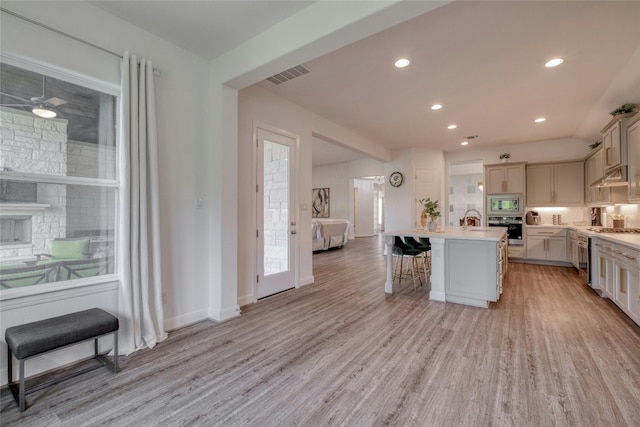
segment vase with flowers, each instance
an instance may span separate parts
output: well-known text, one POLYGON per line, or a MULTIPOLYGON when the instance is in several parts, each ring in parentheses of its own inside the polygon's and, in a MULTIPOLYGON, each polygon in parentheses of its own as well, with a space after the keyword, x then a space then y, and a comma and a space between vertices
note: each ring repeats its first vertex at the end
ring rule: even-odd
POLYGON ((421 216, 421 223, 424 228, 425 222, 429 231, 436 231, 437 227, 437 218, 440 217, 439 204, 437 200, 434 201, 429 198, 425 198, 420 200, 421 205, 422 203, 423 208, 421 216), (429 219, 427 223, 427 218, 429 219))

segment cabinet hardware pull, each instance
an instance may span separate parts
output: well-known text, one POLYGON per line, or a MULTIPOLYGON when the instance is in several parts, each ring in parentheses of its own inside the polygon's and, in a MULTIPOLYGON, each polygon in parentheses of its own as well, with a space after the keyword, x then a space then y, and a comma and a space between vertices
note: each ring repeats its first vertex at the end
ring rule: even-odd
POLYGON ((548 232, 540 231, 537 233, 542 234, 546 234, 551 235, 555 233, 553 232, 548 232))
POLYGON ((622 254, 622 252, 618 250, 613 250, 614 253, 618 254, 622 254))
POLYGON ((631 260, 636 260, 636 258, 625 253, 622 253, 622 257, 623 256, 631 260))
POLYGON ((623 280, 622 277, 626 275, 626 269, 620 268, 619 271, 619 275, 620 279, 619 284, 619 292, 625 294, 627 293, 626 286, 626 280, 623 280))
POLYGON ((611 147, 609 147, 605 149, 605 164, 608 165, 610 164, 609 157, 609 152, 611 149, 611 147))

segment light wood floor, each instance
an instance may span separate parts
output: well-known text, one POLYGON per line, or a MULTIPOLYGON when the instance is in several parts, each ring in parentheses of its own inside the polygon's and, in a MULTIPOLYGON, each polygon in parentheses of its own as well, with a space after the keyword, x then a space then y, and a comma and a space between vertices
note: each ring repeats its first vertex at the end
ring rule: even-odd
POLYGON ((640 426, 640 329, 608 300, 602 299, 580 282, 573 269, 511 263, 502 300, 486 309, 429 301, 425 288, 415 292, 408 282, 395 296, 384 295, 384 260, 380 252, 381 238, 361 238, 338 250, 313 255, 316 284, 290 291, 243 308, 241 318, 219 324, 204 322, 176 331, 154 349, 142 351, 121 360, 122 371, 115 376, 104 368, 28 396, 31 407, 19 415, 5 387, 1 394, 1 425, 42 426, 322 426, 326 425, 371 426, 640 426))

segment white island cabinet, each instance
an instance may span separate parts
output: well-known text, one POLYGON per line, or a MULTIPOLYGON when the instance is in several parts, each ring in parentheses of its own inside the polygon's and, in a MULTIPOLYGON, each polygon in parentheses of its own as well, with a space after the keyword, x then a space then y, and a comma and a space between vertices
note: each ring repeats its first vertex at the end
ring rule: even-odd
POLYGON ((430 299, 439 301, 452 302, 486 308, 491 303, 499 300, 507 267, 507 243, 505 227, 493 227, 489 228, 469 227, 466 231, 459 227, 447 227, 439 232, 428 232, 424 230, 404 230, 384 232, 387 249, 387 278, 385 284, 385 293, 393 294, 393 256, 392 251, 394 236, 426 237, 430 239, 432 261, 430 299))

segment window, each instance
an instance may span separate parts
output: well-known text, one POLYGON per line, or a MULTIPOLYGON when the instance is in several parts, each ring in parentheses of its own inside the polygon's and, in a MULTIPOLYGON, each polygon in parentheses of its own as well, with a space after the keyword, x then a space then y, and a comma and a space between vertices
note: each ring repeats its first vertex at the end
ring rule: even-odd
POLYGON ((119 184, 117 179, 116 108, 117 97, 113 89, 97 90, 94 83, 85 86, 10 64, 2 62, 0 66, 0 282, 2 290, 98 276, 114 273, 116 205, 119 184), (34 113, 36 108, 55 113, 55 117, 46 118, 34 113))

